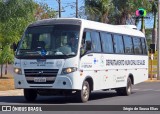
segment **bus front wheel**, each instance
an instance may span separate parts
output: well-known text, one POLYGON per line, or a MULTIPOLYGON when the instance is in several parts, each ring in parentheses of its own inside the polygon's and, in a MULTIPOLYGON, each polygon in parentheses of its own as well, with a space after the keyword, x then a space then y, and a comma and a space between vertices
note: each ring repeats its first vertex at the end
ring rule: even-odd
POLYGON ((84 81, 83 85, 82 86, 82 90, 78 91, 78 99, 80 102, 84 102, 83 103, 88 101, 90 94, 90 87, 88 81, 84 81))
POLYGON ((24 89, 24 96, 26 101, 32 102, 36 100, 37 96, 37 91, 32 89, 24 89))

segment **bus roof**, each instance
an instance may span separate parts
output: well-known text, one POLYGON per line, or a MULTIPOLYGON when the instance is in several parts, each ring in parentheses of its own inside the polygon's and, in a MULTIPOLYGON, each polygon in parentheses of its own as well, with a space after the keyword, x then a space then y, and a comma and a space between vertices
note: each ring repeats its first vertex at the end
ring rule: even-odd
POLYGON ((126 26, 131 26, 129 25, 123 26, 125 25, 114 25, 102 23, 88 20, 75 18, 53 18, 51 19, 46 19, 37 21, 29 25, 29 27, 44 25, 48 25, 61 24, 65 24, 80 25, 84 28, 92 29, 97 30, 110 32, 120 34, 132 35, 133 36, 145 37, 143 33, 141 31, 133 29, 130 28, 132 27, 126 27, 126 26))

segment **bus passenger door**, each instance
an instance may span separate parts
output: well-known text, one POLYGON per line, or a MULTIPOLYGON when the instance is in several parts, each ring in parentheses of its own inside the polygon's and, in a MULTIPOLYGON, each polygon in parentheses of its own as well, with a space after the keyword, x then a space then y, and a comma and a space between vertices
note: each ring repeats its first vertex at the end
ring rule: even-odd
POLYGON ((90 30, 85 30, 83 34, 83 38, 81 42, 81 57, 80 68, 85 70, 89 70, 87 72, 92 78, 94 82, 93 81, 94 85, 94 90, 102 89, 103 83, 102 84, 103 80, 103 76, 101 70, 100 62, 101 52, 100 36, 99 32, 90 30))

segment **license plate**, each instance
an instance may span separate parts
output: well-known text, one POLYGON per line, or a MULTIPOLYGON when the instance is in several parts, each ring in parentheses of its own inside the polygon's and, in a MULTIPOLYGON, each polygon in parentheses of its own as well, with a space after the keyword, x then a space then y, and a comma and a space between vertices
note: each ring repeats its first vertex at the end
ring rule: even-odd
POLYGON ((46 78, 42 77, 36 77, 35 79, 34 77, 34 82, 46 82, 46 78))

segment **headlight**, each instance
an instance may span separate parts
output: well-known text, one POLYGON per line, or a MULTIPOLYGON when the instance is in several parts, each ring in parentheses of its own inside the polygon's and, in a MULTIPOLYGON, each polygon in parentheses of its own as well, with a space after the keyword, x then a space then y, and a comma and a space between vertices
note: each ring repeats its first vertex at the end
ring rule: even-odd
POLYGON ((64 68, 62 69, 62 73, 60 74, 67 74, 77 71, 77 68, 73 67, 67 67, 69 68, 64 68))
POLYGON ((22 74, 22 72, 21 68, 14 68, 14 72, 17 74, 22 74))

